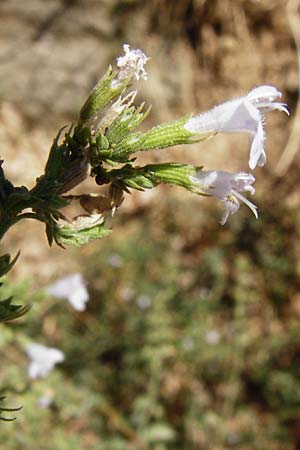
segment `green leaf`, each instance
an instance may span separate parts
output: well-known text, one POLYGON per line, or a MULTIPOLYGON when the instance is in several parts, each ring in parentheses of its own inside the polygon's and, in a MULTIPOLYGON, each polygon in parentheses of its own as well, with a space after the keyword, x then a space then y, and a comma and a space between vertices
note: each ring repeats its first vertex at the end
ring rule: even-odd
MULTIPOLYGON (((47 163, 45 169, 45 174, 39 178, 37 184, 30 192, 34 199, 46 200, 46 207, 52 201, 61 201, 58 197, 52 198, 57 194, 62 194, 76 185, 86 177, 86 168, 87 164, 86 157, 86 147, 90 138, 90 130, 85 127, 75 127, 72 137, 73 126, 71 126, 66 134, 62 143, 58 144, 60 137, 62 131, 65 127, 60 130, 52 145, 47 163)), ((53 209, 58 209, 62 206, 54 206, 53 209)))
POLYGON ((52 220, 48 222, 46 222, 46 226, 45 229, 48 243, 51 248, 53 242, 54 236, 54 231, 55 225, 54 227, 54 223, 52 220))
MULTIPOLYGON (((59 146, 58 142, 61 136, 62 132, 66 127, 66 126, 60 129, 57 135, 52 144, 47 162, 45 168, 45 175, 49 178, 56 179, 61 173, 67 160, 69 159, 69 150, 67 146, 62 144, 59 146)), ((70 128, 69 133, 72 132, 70 128)))
POLYGON ((31 305, 15 305, 11 304, 13 297, 4 300, 0 300, 0 322, 4 322, 16 319, 22 316, 28 312, 31 307, 31 305))
POLYGON ((0 256, 0 277, 4 276, 7 272, 8 273, 16 262, 20 254, 20 250, 15 257, 14 257, 12 261, 11 258, 10 254, 7 254, 0 256))
POLYGON ((105 228, 103 224, 102 224, 91 227, 79 230, 72 229, 71 227, 57 227, 55 228, 53 236, 58 245, 64 246, 66 245, 70 245, 78 247, 83 245, 87 243, 91 240, 100 239, 110 234, 112 230, 105 228))

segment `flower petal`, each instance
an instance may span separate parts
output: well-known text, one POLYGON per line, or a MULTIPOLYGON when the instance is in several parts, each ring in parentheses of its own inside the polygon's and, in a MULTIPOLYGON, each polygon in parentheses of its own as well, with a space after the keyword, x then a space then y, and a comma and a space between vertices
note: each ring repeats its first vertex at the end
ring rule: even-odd
POLYGON ((230 174, 224 171, 200 171, 195 176, 191 176, 191 180, 198 184, 200 184, 202 189, 211 195, 223 201, 230 193, 231 189, 231 184, 230 184, 233 174, 230 174))
POLYGON ((275 88, 274 86, 267 85, 263 85, 253 89, 248 93, 247 98, 247 99, 253 103, 259 103, 263 101, 270 103, 274 102, 275 99, 282 96, 282 93, 275 88))
POLYGON ((116 61, 118 66, 120 70, 119 77, 122 79, 126 78, 132 72, 136 80, 142 79, 147 80, 147 73, 144 66, 149 59, 140 49, 130 49, 130 46, 127 44, 123 44, 123 49, 126 55, 118 57, 116 61))
POLYGON ((221 225, 224 225, 226 222, 229 216, 230 215, 235 214, 238 210, 240 206, 239 202, 238 201, 234 196, 231 196, 221 202, 224 204, 225 210, 225 211, 220 222, 221 225))
POLYGON ((260 122, 257 127, 257 131, 252 141, 250 152, 249 163, 249 167, 253 170, 260 162, 260 165, 264 165, 266 161, 266 154, 264 148, 264 132, 262 122, 260 122))
POLYGON ((77 310, 81 311, 85 309, 85 305, 89 299, 89 294, 85 285, 84 279, 80 273, 76 273, 65 276, 59 279, 46 289, 46 292, 56 298, 66 298, 73 307, 77 310))
POLYGON ((258 218, 257 206, 251 202, 246 198, 238 192, 232 190, 232 192, 234 195, 236 197, 248 206, 251 211, 252 211, 256 218, 257 220, 258 218))
POLYGON ((30 363, 28 369, 28 374, 30 378, 46 377, 51 371, 54 368, 55 364, 62 362, 64 359, 64 353, 58 349, 54 348, 50 348, 40 344, 34 343, 26 345, 25 350, 30 360, 30 363))

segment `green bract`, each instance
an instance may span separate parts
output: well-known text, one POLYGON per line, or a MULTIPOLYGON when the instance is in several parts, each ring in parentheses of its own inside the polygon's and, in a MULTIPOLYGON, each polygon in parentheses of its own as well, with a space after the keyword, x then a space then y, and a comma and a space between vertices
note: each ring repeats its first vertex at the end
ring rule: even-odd
POLYGON ((109 67, 105 75, 97 84, 91 92, 86 101, 81 109, 80 114, 80 124, 89 120, 103 108, 112 100, 123 92, 126 87, 127 87, 129 80, 128 78, 119 83, 114 86, 113 81, 117 78, 118 72, 117 70, 113 71, 111 66, 109 67))
MULTIPOLYGON (((140 151, 155 150, 169 147, 181 144, 188 144, 196 142, 195 134, 190 132, 183 127, 192 115, 188 115, 184 117, 164 124, 156 126, 146 133, 138 133, 129 135, 124 139, 120 143, 114 150, 114 159, 118 159, 118 156, 128 155, 140 151)), ((199 141, 206 139, 213 134, 205 132, 196 139, 199 141)))
POLYGON ((191 178, 194 175, 203 168, 186 164, 168 163, 164 163, 162 164, 151 164, 141 167, 135 167, 129 164, 125 165, 120 169, 113 169, 107 172, 107 175, 111 181, 122 183, 124 186, 139 190, 150 189, 162 184, 171 184, 183 187, 192 192, 200 193, 201 189, 195 185, 191 178))

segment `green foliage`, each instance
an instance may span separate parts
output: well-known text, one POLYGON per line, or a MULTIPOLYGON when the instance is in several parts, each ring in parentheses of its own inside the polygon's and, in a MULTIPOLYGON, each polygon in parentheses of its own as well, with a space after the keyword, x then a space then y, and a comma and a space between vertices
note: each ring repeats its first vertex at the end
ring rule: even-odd
POLYGON ((196 134, 190 132, 183 127, 191 116, 191 114, 176 120, 154 127, 146 133, 138 132, 131 132, 136 126, 146 118, 149 113, 150 109, 143 112, 144 103, 137 107, 131 105, 131 97, 121 111, 109 126, 104 135, 101 131, 92 142, 90 153, 90 159, 93 167, 105 162, 112 163, 128 162, 130 157, 136 152, 143 151, 156 150, 182 144, 189 144, 205 140, 216 134, 212 132, 205 132, 196 134))
MULTIPOLYGON (((8 418, 7 413, 13 413, 18 411, 23 408, 22 407, 14 408, 10 408, 4 407, 0 404, 0 420, 8 422, 14 421, 17 418, 15 417, 9 417, 8 418), (5 414, 7 415, 2 415, 5 414)), ((5 400, 5 396, 1 396, 3 397, 0 397, 0 403, 3 402, 5 400)))
POLYGON ((134 106, 129 106, 125 108, 121 112, 112 123, 107 132, 106 136, 108 141, 111 145, 116 146, 121 142, 122 142, 124 138, 128 136, 131 130, 138 126, 148 115, 150 111, 150 106, 144 113, 143 110, 144 104, 142 104, 137 108, 134 106))
MULTIPOLYGON (((190 114, 182 118, 154 127, 149 131, 145 133, 133 133, 125 135, 124 138, 115 143, 112 144, 113 150, 109 158, 114 161, 127 161, 130 155, 139 151, 143 151, 156 150, 182 144, 189 144, 201 141, 210 138, 214 133, 210 132, 200 133, 197 136, 184 128, 185 124, 191 116, 190 114)), ((144 120, 143 116, 140 120, 144 120)), ((136 115, 136 112, 131 113, 136 115)))
MULTIPOLYGON (((0 322, 6 322, 20 317, 25 314, 30 309, 30 305, 24 305, 26 306, 12 304, 13 296, 5 299, 0 299, 0 322)), ((11 255, 7 254, 0 256, 0 278, 9 272, 16 262, 21 252, 18 252, 16 256, 11 260, 11 255)), ((0 281, 0 289, 2 285, 0 281)))
POLYGON ((299 445, 298 434, 300 404, 299 359, 300 343, 299 320, 299 256, 295 243, 299 238, 299 214, 296 207, 286 205, 284 200, 286 193, 271 185, 274 196, 261 206, 264 210, 260 220, 250 219, 246 212, 232 218, 227 227, 220 229, 217 223, 218 212, 205 211, 205 220, 190 211, 200 207, 199 200, 187 202, 170 196, 150 211, 119 219, 122 235, 117 234, 90 253, 83 265, 91 296, 87 312, 73 313, 66 303, 45 298, 35 301, 35 312, 11 334, 7 327, 0 344, 6 370, 0 374, 0 383, 7 386, 11 401, 24 404, 21 429, 17 422, 0 430, 0 439, 7 443, 7 449, 34 448, 65 450, 81 449, 126 450, 217 450, 237 449, 244 450, 294 450, 299 445), (46 379, 37 381, 29 387, 26 381, 26 357, 16 347, 29 337, 35 341, 47 340, 48 344, 61 348, 66 354, 66 361, 46 379), (41 397, 48 396, 52 398, 50 407, 41 409, 38 405, 41 397), (22 398, 8 389, 13 382, 23 394, 22 398), (8 362, 12 351, 19 363, 17 367, 8 362))
POLYGON ((184 129, 185 124, 191 116, 190 114, 180 119, 154 127, 146 133, 140 133, 127 136, 114 150, 114 154, 116 158, 120 155, 133 153, 137 151, 143 151, 162 148, 186 143, 190 143, 193 133, 190 132, 184 129))
POLYGON ((160 184, 171 184, 179 186, 196 193, 201 193, 200 189, 192 182, 190 177, 203 168, 186 164, 166 163, 160 164, 151 164, 141 167, 128 164, 119 169, 113 169, 101 174, 100 180, 107 178, 108 181, 118 182, 121 186, 141 190, 154 188, 160 184))
POLYGON ((91 92, 86 101, 81 109, 80 114, 80 118, 81 122, 90 120, 94 116, 112 100, 123 92, 125 88, 126 88, 131 77, 113 85, 113 81, 117 79, 118 70, 113 71, 111 67, 109 67, 106 73, 103 77, 97 84, 91 92))
MULTIPOLYGON (((38 180, 37 184, 31 191, 31 195, 35 198, 44 203, 44 207, 49 205, 48 210, 54 209, 59 209, 65 206, 68 202, 59 195, 70 190, 86 178, 87 174, 87 158, 84 150, 90 139, 90 132, 88 128, 84 127, 75 127, 71 126, 61 142, 59 142, 61 137, 62 132, 65 127, 60 130, 55 138, 49 153, 48 159, 45 166, 44 174, 38 180)), ((43 205, 38 204, 36 208, 40 209, 43 205)))
POLYGON ((58 244, 63 246, 70 245, 78 247, 83 245, 87 243, 92 240, 100 239, 107 236, 111 233, 110 229, 105 228, 103 224, 99 224, 88 228, 84 228, 79 230, 72 228, 72 226, 56 227, 54 230, 54 239, 58 244))
POLYGON ((0 300, 0 322, 4 322, 16 319, 22 316, 28 312, 31 306, 29 305, 16 305, 11 303, 13 298, 14 297, 11 297, 4 300, 0 300))
MULTIPOLYGON (((114 71, 111 67, 91 92, 80 111, 78 123, 70 126, 62 137, 65 127, 61 128, 51 146, 43 174, 37 179, 34 187, 30 190, 25 186, 14 186, 6 177, 2 167, 4 161, 0 160, 0 241, 12 226, 24 219, 33 219, 44 223, 49 246, 54 242, 63 247, 66 245, 81 246, 92 240, 107 236, 111 231, 104 224, 107 214, 113 215, 114 211, 123 202, 123 191, 128 192, 128 188, 149 189, 163 183, 175 184, 194 191, 189 175, 197 169, 191 166, 170 163, 158 165, 150 165, 143 168, 133 166, 133 159, 129 159, 134 152, 168 147, 182 143, 188 143, 208 137, 211 133, 196 138, 193 134, 187 131, 184 126, 190 115, 175 121, 155 127, 146 133, 132 132, 147 116, 150 110, 143 111, 144 105, 134 106, 135 91, 122 96, 134 75, 138 80, 141 72, 146 76, 143 66, 148 58, 139 50, 134 50, 128 55, 129 47, 124 46, 125 58, 119 65, 119 69, 114 71), (94 176, 98 184, 110 183, 107 198, 100 195, 96 198, 91 195, 64 195, 84 181, 89 175, 94 176), (80 204, 89 214, 80 214, 72 218, 65 217, 61 210, 75 200, 80 199, 80 204), (116 168, 114 173, 104 168, 108 164, 116 168), (129 164, 117 167, 125 162, 129 164)), ((13 296, 0 298, 0 322, 6 322, 18 318, 26 313, 30 307, 12 303, 13 296)), ((18 257, 11 261, 9 253, 0 257, 0 277, 9 272, 18 257)))
POLYGON ((16 262, 20 254, 20 252, 18 252, 16 256, 11 260, 11 258, 10 254, 7 254, 0 256, 0 278, 9 272, 16 262))
MULTIPOLYGON (((3 160, 0 164, 0 240, 12 225, 26 218, 35 219, 45 224, 47 238, 50 245, 55 241, 59 245, 72 245, 81 246, 90 240, 99 238, 109 234, 103 225, 90 227, 61 226, 61 221, 73 223, 75 219, 67 219, 60 211, 81 196, 67 196, 63 195, 80 184, 90 175, 96 177, 96 183, 100 184, 111 183, 110 193, 116 185, 115 177, 118 181, 118 187, 128 192, 128 188, 141 189, 150 189, 162 183, 175 184, 201 194, 192 184, 189 175, 194 173, 198 168, 185 164, 167 163, 142 167, 134 166, 133 154, 137 152, 160 149, 181 144, 188 144, 206 139, 212 136, 213 132, 193 133, 184 128, 191 115, 154 127, 145 133, 132 131, 149 115, 150 108, 143 112, 144 102, 138 106, 134 105, 136 90, 123 95, 134 75, 139 80, 139 71, 144 71, 143 66, 148 58, 139 50, 132 50, 118 70, 113 71, 111 67, 91 92, 81 110, 79 120, 76 126, 71 125, 62 137, 65 127, 61 128, 52 144, 43 174, 38 178, 35 186, 30 190, 24 186, 17 187, 7 180, 2 168, 3 160), (114 167, 114 171, 106 170, 107 164, 114 167)), ((110 198, 112 207, 107 209, 112 213, 123 199, 120 194, 119 203, 110 198)), ((101 208, 96 208, 95 213, 102 213, 101 208)), ((102 223, 106 219, 103 214, 102 223)))
MULTIPOLYGON (((0 431, 0 438, 14 450, 22 448, 112 450, 213 450, 217 449, 266 450, 291 450, 300 443, 293 427, 300 424, 300 390, 299 375, 300 334, 295 317, 300 313, 295 305, 300 286, 294 248, 289 239, 298 233, 290 223, 286 235, 286 206, 275 204, 276 219, 271 205, 264 221, 233 219, 226 231, 221 231, 215 218, 210 224, 207 214, 205 227, 190 211, 196 204, 172 202, 169 197, 163 210, 157 207, 136 222, 122 224, 122 236, 94 253, 84 265, 92 296, 88 311, 71 315, 65 304, 49 298, 35 304, 35 318, 29 317, 27 324, 3 327, 0 344, 5 370, 0 373, 0 386, 13 397, 21 393, 25 408, 22 425, 0 431), (50 341, 66 353, 66 361, 45 380, 28 384, 24 346, 29 339, 50 341)), ((213 136, 214 132, 193 133, 184 128, 191 115, 157 126, 144 133, 134 130, 147 116, 150 110, 133 104, 136 93, 124 94, 131 79, 140 73, 147 58, 134 52, 119 63, 120 71, 109 69, 90 94, 81 111, 77 125, 59 131, 51 147, 44 171, 32 189, 14 185, 6 178, 0 161, 0 239, 18 221, 29 217, 44 223, 49 244, 80 246, 111 233, 104 221, 122 203, 124 192, 154 188, 161 184, 176 185, 201 195, 201 185, 194 185, 190 177, 202 168, 186 164, 166 163, 135 166, 134 153, 201 141, 213 136), (108 196, 85 194, 64 196, 91 175, 98 185, 109 184, 108 196), (68 219, 61 210, 77 199, 87 213, 68 219)), ((3 298, 0 302, 0 323, 16 319, 28 311, 29 307, 11 303, 17 292, 8 293, 7 286, 1 286, 3 298)), ((7 254, 0 257, 0 277, 8 272, 17 259, 7 254)), ((0 419, 11 420, 9 414, 19 409, 0 407, 0 419)), ((286 108, 275 103, 274 109, 286 108)))

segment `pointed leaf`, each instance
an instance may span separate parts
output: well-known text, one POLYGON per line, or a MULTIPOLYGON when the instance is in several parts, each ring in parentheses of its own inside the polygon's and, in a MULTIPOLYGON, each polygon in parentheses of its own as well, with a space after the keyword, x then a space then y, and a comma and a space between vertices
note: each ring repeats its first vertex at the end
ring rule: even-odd
POLYGON ((11 304, 13 297, 4 300, 0 300, 0 322, 4 322, 16 319, 22 316, 28 312, 31 307, 31 305, 17 305, 11 304))
POLYGON ((16 262, 20 254, 20 250, 15 257, 14 257, 12 261, 11 258, 9 254, 7 254, 0 256, 0 277, 4 276, 5 274, 9 272, 16 262))

